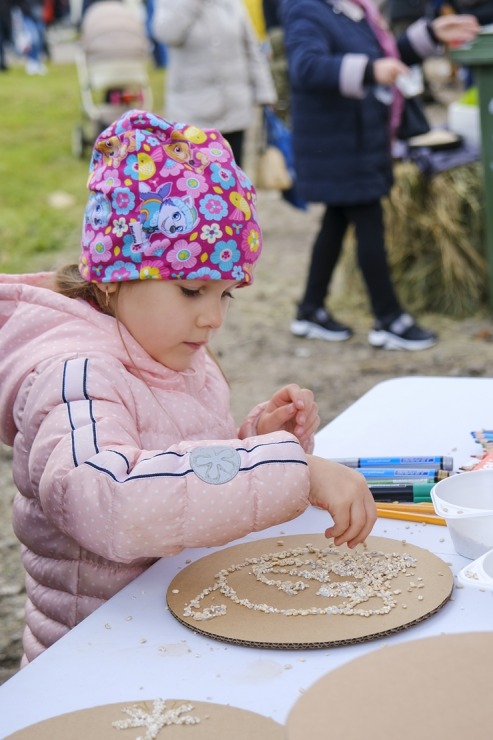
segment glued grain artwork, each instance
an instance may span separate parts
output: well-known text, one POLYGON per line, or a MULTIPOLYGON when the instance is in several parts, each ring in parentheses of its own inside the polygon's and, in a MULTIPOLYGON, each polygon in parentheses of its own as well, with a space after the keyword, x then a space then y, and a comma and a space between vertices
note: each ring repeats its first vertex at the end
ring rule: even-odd
POLYGON ((380 637, 418 622, 436 612, 449 599, 453 586, 453 578, 449 567, 438 557, 409 543, 383 538, 369 537, 366 547, 360 546, 352 550, 344 546, 336 547, 322 535, 306 534, 264 539, 225 548, 189 564, 172 580, 167 591, 168 606, 174 617, 195 632, 237 644, 277 648, 314 648, 346 644, 380 637))
POLYGON ((416 567, 416 559, 406 553, 386 553, 379 551, 340 552, 339 548, 334 547, 318 548, 309 543, 302 547, 268 553, 257 557, 248 558, 221 571, 214 576, 214 583, 206 588, 185 606, 183 615, 197 621, 210 620, 227 614, 227 604, 223 603, 200 609, 201 604, 208 595, 217 591, 228 600, 245 608, 270 614, 280 614, 285 616, 340 615, 369 617, 388 613, 397 606, 396 597, 402 590, 392 588, 392 580, 402 573, 407 574, 416 567), (315 594, 323 599, 337 600, 336 604, 300 608, 292 607, 280 608, 267 603, 256 603, 247 598, 241 598, 229 581, 229 575, 246 568, 260 582, 272 590, 276 589, 292 597, 311 587, 309 582, 314 581, 321 584, 315 594), (372 599, 377 599, 382 606, 376 608, 363 608, 362 604, 367 604, 372 599), (289 581, 271 576, 289 576, 289 581), (333 580, 336 575, 343 580, 333 580))

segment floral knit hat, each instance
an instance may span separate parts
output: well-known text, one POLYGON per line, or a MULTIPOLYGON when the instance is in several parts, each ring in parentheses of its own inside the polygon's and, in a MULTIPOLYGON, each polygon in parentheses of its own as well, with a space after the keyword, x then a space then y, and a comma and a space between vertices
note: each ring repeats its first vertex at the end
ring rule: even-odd
POLYGON ((253 267, 262 250, 262 235, 257 219, 255 189, 246 175, 236 164, 229 145, 218 132, 212 129, 203 130, 191 125, 170 122, 146 111, 130 110, 102 132, 95 141, 88 180, 89 197, 83 220, 82 245, 79 269, 84 279, 90 282, 105 283, 144 279, 164 279, 235 280, 247 285, 253 281, 253 267))

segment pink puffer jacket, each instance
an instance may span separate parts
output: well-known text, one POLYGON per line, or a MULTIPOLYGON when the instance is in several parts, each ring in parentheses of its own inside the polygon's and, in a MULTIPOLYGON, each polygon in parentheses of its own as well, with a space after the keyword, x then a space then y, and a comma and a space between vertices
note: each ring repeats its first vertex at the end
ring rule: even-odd
POLYGON ((18 491, 14 502, 13 521, 15 533, 21 542, 27 589, 26 626, 24 637, 25 662, 33 659, 160 557, 174 554, 187 547, 216 546, 298 516, 307 507, 309 486, 305 453, 293 435, 281 432, 256 437, 255 423, 261 406, 253 410, 238 432, 229 411, 229 391, 220 371, 204 351, 198 354, 194 368, 182 373, 171 371, 154 361, 122 327, 128 355, 119 336, 115 320, 82 301, 66 298, 48 289, 50 274, 23 276, 0 276, 0 439, 14 448, 13 474, 18 491))

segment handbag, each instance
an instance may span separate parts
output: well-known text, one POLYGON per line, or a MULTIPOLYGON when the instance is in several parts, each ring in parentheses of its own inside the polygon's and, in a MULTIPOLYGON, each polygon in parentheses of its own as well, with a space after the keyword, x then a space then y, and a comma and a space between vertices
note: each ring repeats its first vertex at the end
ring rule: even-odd
POLYGON ((400 123, 396 135, 397 139, 405 140, 430 132, 430 126, 425 114, 421 100, 419 96, 404 98, 404 104, 400 123))
POLYGON ((273 145, 267 145, 264 150, 260 153, 257 165, 257 173, 256 182, 257 188, 262 189, 287 190, 292 186, 292 179, 286 164, 285 159, 280 149, 273 145))
POLYGON ((264 107, 263 114, 263 132, 264 148, 260 155, 257 168, 257 176, 256 185, 261 188, 281 190, 282 198, 293 206, 302 210, 306 210, 306 204, 299 194, 296 185, 296 175, 294 167, 291 131, 270 107, 264 107))

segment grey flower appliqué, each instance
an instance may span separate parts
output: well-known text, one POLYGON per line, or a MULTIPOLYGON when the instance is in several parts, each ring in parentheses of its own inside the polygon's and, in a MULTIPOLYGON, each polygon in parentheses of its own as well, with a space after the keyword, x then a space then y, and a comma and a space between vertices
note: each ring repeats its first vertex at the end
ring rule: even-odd
POLYGON ((190 454, 190 461, 192 469, 197 476, 202 480, 207 483, 216 485, 226 483, 236 476, 240 467, 240 455, 236 449, 222 445, 218 446, 199 447, 193 450, 190 454))

